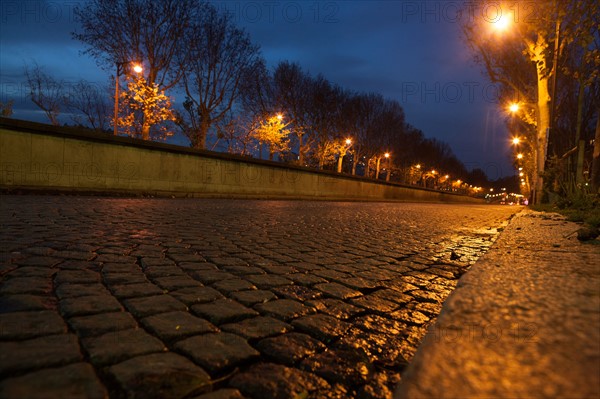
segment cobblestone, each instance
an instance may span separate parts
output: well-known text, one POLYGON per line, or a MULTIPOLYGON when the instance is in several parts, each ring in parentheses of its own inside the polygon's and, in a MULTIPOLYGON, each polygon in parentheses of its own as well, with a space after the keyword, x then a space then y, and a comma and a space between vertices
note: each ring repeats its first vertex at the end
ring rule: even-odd
POLYGON ((106 389, 99 380, 90 364, 86 363, 75 363, 64 367, 50 368, 27 374, 17 377, 6 379, 0 382, 0 397, 7 399, 25 399, 72 398, 105 399, 107 395, 106 389))
POLYGON ((196 336, 176 343, 174 348, 188 355, 197 363, 211 373, 215 375, 259 355, 259 353, 249 345, 247 341, 237 335, 228 333, 213 333, 196 336))
POLYGON ((91 361, 94 365, 103 366, 114 364, 135 356, 156 352, 160 352, 166 349, 164 345, 161 341, 139 329, 126 329, 126 330, 111 332, 102 335, 82 339, 82 345, 88 354, 91 361))
POLYGON ((0 397, 78 397, 156 397, 220 399, 250 399, 303 397, 387 399, 431 323, 435 320, 444 301, 460 277, 477 258, 487 250, 516 208, 430 204, 282 202, 262 201, 185 200, 32 196, 2 196, 0 244, 0 397))
POLYGON ((116 382, 120 391, 124 392, 127 397, 134 398, 154 398, 158 399, 169 398, 184 398, 210 391, 211 387, 210 376, 202 369, 184 357, 173 353, 160 353, 135 357, 110 367, 107 371, 116 382))
POLYGON ((62 318, 55 312, 48 310, 42 311, 19 312, 0 314, 0 340, 17 340, 34 338, 39 336, 55 334, 66 333, 67 327, 62 318))

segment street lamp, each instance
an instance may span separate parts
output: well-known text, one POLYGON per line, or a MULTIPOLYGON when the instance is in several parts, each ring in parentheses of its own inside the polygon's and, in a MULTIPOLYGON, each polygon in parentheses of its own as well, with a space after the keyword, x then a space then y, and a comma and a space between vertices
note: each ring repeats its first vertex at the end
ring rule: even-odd
POLYGON ((390 180, 391 171, 390 168, 390 153, 386 152, 384 155, 387 160, 387 169, 386 178, 386 182, 389 182, 390 180))
POLYGON ((515 145, 515 146, 520 144, 521 140, 519 137, 514 137, 512 140, 512 144, 515 145))
POLYGON ((116 62, 117 71, 115 81, 115 93, 114 116, 114 136, 118 135, 118 120, 119 98, 119 79, 122 74, 125 70, 126 66, 130 64, 134 64, 133 68, 132 68, 134 72, 138 74, 143 71, 143 67, 139 63, 132 61, 126 61, 122 62, 116 62))
POLYGON ((352 144, 352 140, 348 137, 345 141, 346 147, 341 147, 340 149, 340 153, 338 158, 337 173, 341 173, 342 171, 342 165, 343 159, 346 153, 348 152, 349 148, 352 144))
POLYGON ((518 155, 517 153, 517 159, 521 160, 523 158, 523 154, 519 153, 518 155))

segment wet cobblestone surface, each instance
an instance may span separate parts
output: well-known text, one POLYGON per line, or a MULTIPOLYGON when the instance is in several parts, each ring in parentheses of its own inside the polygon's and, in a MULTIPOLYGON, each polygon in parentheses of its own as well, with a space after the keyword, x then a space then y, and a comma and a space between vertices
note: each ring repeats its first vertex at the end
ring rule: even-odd
POLYGON ((426 331, 459 278, 494 241, 502 227, 519 208, 503 206, 377 203, 99 198, 58 196, 1 196, 0 331, 0 398, 66 397, 251 398, 389 398, 426 331))

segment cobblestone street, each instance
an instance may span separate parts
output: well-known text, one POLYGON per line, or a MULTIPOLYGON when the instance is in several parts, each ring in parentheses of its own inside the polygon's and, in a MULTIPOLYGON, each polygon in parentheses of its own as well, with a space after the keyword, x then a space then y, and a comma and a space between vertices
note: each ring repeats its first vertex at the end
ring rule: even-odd
POLYGON ((505 206, 382 203, 112 198, 56 196, 1 196, 0 335, 0 398, 101 398, 142 397, 171 398, 389 398, 426 331, 460 277, 495 240, 505 223, 521 208, 505 206))

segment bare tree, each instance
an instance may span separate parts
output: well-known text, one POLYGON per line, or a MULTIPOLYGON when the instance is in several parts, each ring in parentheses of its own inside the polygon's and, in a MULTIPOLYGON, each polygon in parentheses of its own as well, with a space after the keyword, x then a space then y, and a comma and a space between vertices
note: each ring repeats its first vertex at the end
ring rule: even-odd
POLYGON ((258 47, 252 44, 247 33, 235 26, 230 14, 220 12, 214 7, 206 6, 197 10, 194 20, 190 25, 185 40, 181 42, 180 67, 183 72, 182 86, 186 93, 187 99, 184 106, 189 127, 187 131, 191 141, 196 148, 205 148, 209 129, 224 119, 241 95, 240 89, 245 75, 259 69, 262 64, 258 47))
POLYGON ((93 129, 100 131, 104 131, 109 128, 110 120, 111 106, 107 100, 108 89, 84 80, 81 80, 70 88, 69 93, 65 99, 67 108, 72 112, 71 117, 75 123, 89 126, 93 129))
MULTIPOLYGON (((92 55, 105 70, 114 71, 117 64, 133 61, 141 62, 144 66, 144 75, 149 87, 156 85, 163 91, 176 85, 181 77, 182 71, 176 63, 176 52, 181 49, 178 45, 184 38, 187 27, 191 25, 191 18, 196 17, 198 8, 203 4, 195 0, 90 0, 83 5, 75 7, 74 13, 81 23, 82 31, 73 33, 73 37, 88 46, 85 52, 92 55)), ((150 133, 150 126, 147 121, 142 121, 142 137, 148 140, 150 133)))
POLYGON ((287 118, 291 119, 290 126, 291 135, 295 140, 298 150, 298 162, 301 166, 305 164, 305 159, 309 152, 313 143, 314 136, 309 134, 310 128, 308 121, 308 111, 310 107, 310 91, 312 80, 309 74, 302 70, 299 64, 285 61, 278 64, 273 74, 274 93, 274 99, 277 103, 277 108, 285 112, 287 118))
POLYGON ((58 126, 59 124, 58 117, 61 111, 61 106, 64 100, 64 83, 47 74, 36 62, 32 68, 25 66, 25 75, 29 91, 29 96, 33 103, 42 109, 53 125, 58 126))

